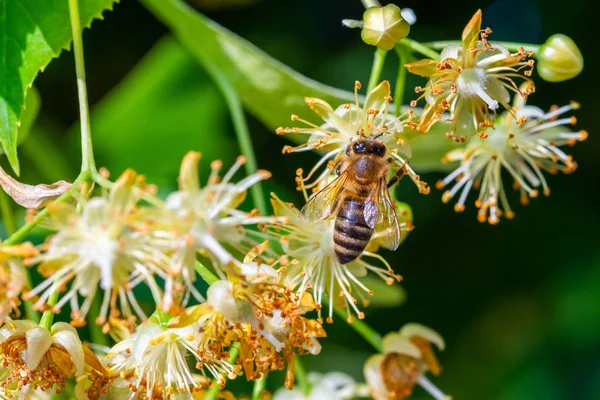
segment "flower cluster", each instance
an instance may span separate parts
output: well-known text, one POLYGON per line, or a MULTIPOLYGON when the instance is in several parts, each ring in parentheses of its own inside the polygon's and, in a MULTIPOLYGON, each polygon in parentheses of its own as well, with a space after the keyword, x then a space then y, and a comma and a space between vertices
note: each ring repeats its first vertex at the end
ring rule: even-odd
POLYGON ((419 324, 410 323, 403 326, 398 333, 390 333, 383 338, 383 353, 371 356, 364 365, 364 375, 370 389, 371 396, 376 400, 401 400, 410 396, 415 385, 419 384, 438 400, 446 400, 450 399, 428 381, 424 374, 429 371, 434 375, 439 375, 442 371, 433 351, 432 344, 442 350, 446 347, 441 336, 430 329, 419 324))
POLYGON ((529 199, 539 196, 539 187, 547 197, 550 192, 543 170, 553 174, 560 172, 567 174, 573 172, 577 167, 576 162, 558 146, 573 145, 577 142, 585 140, 588 135, 586 131, 573 131, 567 127, 576 123, 575 117, 562 117, 563 113, 579 108, 579 104, 574 102, 562 107, 554 107, 547 113, 535 106, 525 106, 522 101, 515 109, 516 117, 509 113, 501 115, 494 129, 485 141, 475 136, 467 142, 465 147, 451 151, 444 158, 445 163, 460 162, 459 166, 449 175, 437 183, 436 187, 440 189, 453 183, 452 188, 444 192, 442 199, 445 203, 461 192, 454 209, 459 212, 464 210, 467 197, 472 188, 479 189, 479 195, 475 204, 478 209, 478 221, 497 224, 502 215, 509 219, 514 217, 514 213, 509 204, 501 175, 504 169, 514 181, 513 187, 520 192, 520 200, 523 205, 529 204, 529 199))
MULTIPOLYGON (((464 145, 447 153, 441 161, 445 163, 459 163, 458 167, 444 179, 437 182, 437 189, 452 186, 443 193, 442 200, 446 202, 458 195, 455 211, 464 211, 468 195, 472 189, 480 191, 475 204, 478 209, 478 221, 496 224, 502 215, 509 219, 514 216, 505 191, 502 176, 503 169, 512 179, 514 188, 520 191, 522 205, 528 204, 530 198, 538 197, 540 190, 547 196, 550 192, 543 170, 553 174, 558 172, 569 173, 574 171, 578 165, 559 146, 572 145, 587 138, 587 132, 582 130, 575 132, 566 127, 576 123, 575 117, 561 117, 565 113, 580 107, 576 101, 562 107, 555 106, 548 112, 525 104, 526 97, 535 91, 531 77, 534 63, 533 52, 519 48, 516 53, 511 53, 500 44, 489 42, 490 28, 481 29, 482 12, 478 10, 463 31, 461 44, 444 47, 440 55, 440 60, 424 59, 405 65, 408 71, 429 78, 425 87, 417 87, 416 92, 427 101, 418 121, 411 126, 425 133, 437 122, 449 118, 453 129, 445 135, 464 145), (507 110, 497 116, 500 105, 507 110), (511 94, 515 98, 511 106, 511 94)), ((539 58, 543 69, 539 72, 545 80, 560 81, 577 75, 583 67, 583 60, 577 47, 571 39, 563 35, 554 35, 543 45, 539 58)), ((412 101, 411 106, 415 106, 418 101, 412 101)))
POLYGON ((129 170, 123 173, 108 193, 87 200, 83 199, 77 204, 57 203, 49 205, 52 227, 58 231, 44 245, 45 251, 37 257, 29 259, 29 263, 39 263, 38 270, 46 279, 26 294, 26 298, 33 298, 37 309, 44 310, 51 294, 70 285, 68 289, 51 308, 57 313, 68 303, 72 310, 72 322, 76 327, 85 324, 85 319, 98 289, 103 292, 101 309, 97 322, 105 325, 109 318, 148 318, 133 292, 136 287, 143 283, 149 288, 159 306, 168 311, 185 306, 191 297, 203 302, 203 297, 194 286, 196 254, 203 254, 213 261, 220 274, 235 264, 235 259, 224 246, 230 244, 237 249, 249 248, 253 242, 252 236, 247 235, 242 225, 275 222, 275 218, 259 217, 255 211, 245 212, 237 210, 249 186, 268 177, 268 173, 260 171, 237 183, 231 183, 232 178, 244 161, 241 157, 221 180, 219 176, 220 162, 213 162, 208 184, 201 189, 198 182, 197 164, 200 157, 199 153, 190 152, 184 159, 179 180, 180 190, 170 195, 164 204, 144 204, 143 199, 151 190, 142 177, 129 170), (156 281, 156 276, 165 282, 164 292, 156 281))
MULTIPOLYGON (((312 289, 321 316, 321 306, 325 303, 324 294, 329 298, 329 308, 326 322, 333 322, 333 307, 346 309, 349 320, 353 320, 352 313, 356 314, 360 319, 364 319, 364 312, 357 307, 357 295, 364 306, 368 305, 373 292, 357 279, 365 276, 369 270, 391 285, 403 279, 391 267, 384 258, 376 253, 378 236, 374 235, 370 245, 358 259, 346 264, 341 264, 336 257, 333 249, 334 219, 328 219, 311 223, 303 222, 299 215, 299 210, 291 203, 284 202, 273 194, 272 203, 276 215, 287 217, 289 223, 271 227, 273 233, 280 237, 281 244, 289 259, 285 266, 286 284, 302 293, 312 289)), ((405 208, 398 213, 403 219, 401 226, 406 233, 412 229, 410 210, 405 208)))
POLYGON ((166 315, 154 316, 140 326, 132 336, 113 347, 107 356, 110 371, 119 377, 120 386, 152 398, 168 397, 169 393, 186 392, 191 394, 208 386, 211 382, 201 375, 192 374, 185 359, 188 354, 196 361, 196 369, 208 372, 221 386, 225 385, 225 377, 232 379, 244 372, 248 380, 254 380, 274 370, 288 368, 286 385, 291 388, 293 384, 294 355, 306 353, 318 354, 321 349, 317 339, 326 335, 318 322, 302 316, 316 307, 309 294, 300 295, 277 283, 277 271, 266 265, 259 265, 250 261, 243 265, 243 274, 213 283, 208 290, 206 303, 190 307, 174 319, 166 315), (239 363, 231 358, 234 351, 239 353, 239 363), (164 365, 171 366, 165 370, 164 365))
POLYGON ((319 400, 323 399, 338 400, 345 400, 368 397, 377 400, 402 400, 408 398, 411 394, 415 385, 419 385, 438 400, 447 400, 451 399, 426 378, 425 374, 429 372, 437 376, 442 372, 433 350, 434 345, 442 351, 445 345, 441 336, 429 328, 416 323, 408 323, 401 328, 399 332, 387 334, 382 341, 383 353, 373 355, 364 363, 364 377, 367 384, 356 382, 352 377, 340 372, 330 372, 326 374, 308 373, 309 390, 297 388, 291 391, 280 389, 274 395, 274 400, 319 400))
MULTIPOLYGON (((514 114, 509 104, 511 91, 524 98, 534 91, 534 86, 530 78, 534 62, 532 52, 528 52, 521 48, 515 53, 511 53, 500 44, 488 42, 488 37, 491 33, 491 28, 481 29, 482 14, 480 9, 472 18, 463 31, 461 44, 448 46, 441 51, 440 60, 426 59, 404 65, 409 72, 429 78, 425 87, 418 87, 414 90, 426 101, 426 106, 416 126, 418 130, 425 132, 436 122, 443 119, 446 111, 450 112, 452 124, 452 131, 446 134, 458 141, 464 141, 466 137, 476 133, 485 138, 488 130, 494 123, 492 116, 501 105, 514 114), (528 83, 521 90, 515 79, 522 80, 528 83)), ((417 102, 413 101, 411 105, 415 106, 417 102)))
POLYGON ((342 104, 334 110, 327 102, 316 98, 305 98, 306 103, 325 123, 318 125, 292 114, 291 120, 301 122, 308 127, 281 127, 276 130, 277 134, 308 135, 307 141, 295 147, 287 146, 283 147, 283 153, 300 152, 314 150, 325 152, 320 159, 306 176, 302 176, 301 169, 297 181, 299 188, 318 190, 323 184, 334 172, 345 156, 345 151, 352 142, 361 137, 377 137, 387 146, 391 164, 398 169, 404 168, 407 175, 414 181, 420 192, 425 194, 429 193, 429 188, 409 166, 405 158, 399 155, 403 153, 410 154, 410 148, 404 142, 401 137, 404 125, 413 119, 412 112, 396 117, 390 113, 391 91, 389 81, 383 81, 369 92, 361 107, 358 92, 361 87, 360 82, 356 81, 354 86, 355 104, 342 104), (324 166, 323 171, 318 172, 324 166))
POLYGON ((0 330, 0 397, 5 398, 37 396, 40 392, 53 391, 58 394, 66 387, 66 379, 74 377, 81 379, 85 378, 91 384, 82 391, 90 398, 97 398, 104 392, 108 378, 106 371, 94 353, 87 347, 82 344, 74 327, 64 322, 57 322, 49 330, 30 320, 13 320, 9 319, 0 330))
MULTIPOLYGON (((432 348, 444 349, 444 339, 431 329, 412 322, 380 339, 361 321, 375 291, 363 279, 370 273, 391 287, 402 280, 397 268, 379 253, 382 248, 396 250, 413 228, 410 206, 397 200, 392 186, 407 174, 422 195, 431 190, 416 172, 417 162, 409 165, 419 141, 439 121, 447 121, 452 148, 442 161, 457 164, 455 170, 436 184, 445 203, 457 196, 456 211, 464 211, 469 193, 477 189, 478 220, 492 224, 514 216, 503 184, 502 173, 511 177, 524 205, 541 193, 551 194, 544 173, 572 173, 578 166, 562 147, 587 139, 587 131, 573 131, 576 119, 565 114, 580 107, 577 102, 545 111, 524 103, 535 88, 531 79, 534 54, 520 47, 515 53, 489 40, 490 28, 482 29, 480 10, 465 27, 460 44, 444 47, 438 61, 434 49, 421 45, 432 58, 404 65, 408 71, 428 78, 427 86, 415 88, 427 105, 421 110, 393 104, 388 80, 376 85, 380 65, 375 67, 366 97, 359 96, 360 82, 354 82, 354 102, 333 107, 322 99, 305 97, 306 104, 322 121, 317 123, 291 115, 302 127, 279 127, 276 134, 290 134, 299 145, 283 147, 283 154, 316 150, 322 156, 306 175, 300 167, 294 180, 307 205, 300 209, 271 193, 272 216, 245 206, 248 190, 272 175, 263 169, 236 180, 247 159, 240 156, 224 174, 222 161, 212 161, 204 185, 199 176, 200 153, 188 152, 181 163, 177 190, 160 199, 155 188, 132 170, 126 170, 114 183, 93 171, 84 171, 73 185, 63 182, 58 189, 21 184, 0 170, 0 186, 26 207, 47 206, 37 219, 53 232, 41 245, 26 243, 0 246, 0 399, 42 399, 68 391, 79 399, 180 399, 213 398, 229 380, 242 376, 254 382, 276 371, 285 371, 285 388, 277 391, 273 399, 348 399, 367 396, 377 400, 406 400, 418 384, 437 400, 450 399, 429 381, 426 374, 440 375, 441 367, 432 348), (364 363, 364 384, 342 373, 308 374, 308 386, 295 388, 299 355, 320 354, 325 322, 332 323, 336 311, 381 351, 364 363), (82 343, 77 330, 93 317, 91 337, 102 333, 114 341, 113 346, 82 343), (42 281, 30 286, 29 266, 37 269, 42 281), (52 321, 65 308, 70 311, 70 323, 52 321), (36 311, 44 312, 39 321, 19 318, 24 299, 28 318, 35 319, 36 311)), ((378 47, 379 62, 388 50, 409 51, 408 26, 397 6, 369 7, 361 23, 363 40, 378 47)), ((552 82, 572 78, 583 69, 582 56, 572 40, 559 34, 541 47, 542 78, 552 82)), ((19 243, 22 231, 4 243, 19 243)), ((236 399, 230 392, 221 392, 218 398, 236 399)))
POLYGON ((289 222, 288 216, 260 216, 256 209, 246 212, 239 209, 250 186, 270 176, 266 171, 259 171, 237 182, 232 180, 245 161, 241 156, 229 171, 220 177, 221 162, 212 162, 207 185, 200 187, 198 175, 199 153, 190 152, 183 160, 179 180, 179 190, 167 196, 165 203, 153 196, 154 189, 129 169, 107 191, 88 199, 86 192, 72 192, 78 203, 56 202, 48 206, 51 220, 48 226, 57 231, 38 249, 30 244, 1 247, 2 279, 6 280, 2 300, 3 319, 19 305, 19 294, 26 289, 25 258, 28 265, 39 264, 38 271, 45 279, 22 297, 33 300, 34 308, 47 313, 59 313, 67 303, 71 309, 71 324, 56 323, 51 333, 28 322, 11 320, 3 332, 2 358, 4 367, 1 378, 6 391, 47 391, 55 386, 64 387, 67 378, 77 377, 80 391, 94 393, 109 392, 111 396, 167 398, 180 393, 199 393, 211 384, 211 378, 221 385, 243 373, 252 381, 274 370, 288 369, 287 386, 293 387, 295 355, 320 352, 318 340, 326 334, 318 321, 304 315, 318 308, 311 295, 286 284, 285 268, 279 269, 289 258, 270 249, 268 239, 274 239, 265 226, 275 227, 289 222), (73 326, 82 327, 98 291, 102 294, 97 323, 118 342, 105 356, 105 366, 96 358, 93 369, 102 379, 91 379, 90 373, 83 377, 81 357, 85 355, 73 326), (41 357, 48 351, 36 380, 18 379, 25 367, 33 371, 39 359, 19 361, 25 349, 41 341, 28 342, 30 332, 40 332, 47 346, 34 352, 41 357), (213 283, 204 297, 196 285, 197 268, 221 279, 213 283), (134 290, 143 283, 154 296, 156 308, 137 300, 134 290), (196 360, 195 371, 188 366, 188 358, 196 360), (192 297, 198 304, 188 308, 192 297), (232 356, 238 352, 239 362, 232 356))

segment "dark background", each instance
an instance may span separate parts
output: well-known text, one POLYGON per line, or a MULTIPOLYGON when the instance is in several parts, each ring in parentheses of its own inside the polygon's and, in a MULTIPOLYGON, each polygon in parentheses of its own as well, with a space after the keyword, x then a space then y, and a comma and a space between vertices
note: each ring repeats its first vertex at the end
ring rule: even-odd
MULTIPOLYGON (((587 67, 577 79, 551 85, 535 76, 537 90, 528 101, 543 108, 576 100, 582 103, 577 128, 589 130, 590 139, 570 150, 580 168, 570 176, 550 176, 551 197, 534 199, 528 207, 519 206, 516 192, 511 198, 517 217, 494 227, 477 222, 473 205, 460 215, 440 201, 441 193, 435 190, 428 196, 419 196, 410 184, 402 184, 398 196, 413 207, 416 228, 397 252, 384 254, 404 279, 407 300, 400 308, 368 309, 367 322, 383 335, 412 320, 433 327, 445 337, 448 349, 439 355, 445 372, 433 381, 456 399, 600 399, 600 251, 597 247, 600 218, 596 187, 600 170, 595 154, 600 150, 596 134, 599 89, 596 66, 598 43, 594 33, 598 19, 585 0, 558 1, 522 0, 424 2, 412 0, 393 3, 414 9, 418 18, 410 37, 421 41, 459 38, 463 28, 478 7, 484 11, 484 24, 495 30, 491 39, 541 43, 553 33, 565 33, 575 40, 584 55, 587 67)), ((216 156, 230 161, 239 153, 227 110, 219 93, 200 66, 187 57, 173 69, 165 58, 165 76, 160 82, 154 74, 143 83, 119 84, 167 30, 135 0, 123 0, 84 36, 90 100, 94 111, 92 118, 98 164, 109 166, 114 178, 128 165, 160 185, 163 193, 174 189, 180 160, 187 150, 203 151, 206 163, 216 156)), ((363 9, 359 0, 237 1, 241 5, 214 9, 218 1, 196 0, 196 5, 209 16, 303 74, 333 86, 351 90, 355 79, 367 82, 374 48, 361 43, 359 31, 341 27, 342 18, 361 19, 363 9)), ((35 81, 44 101, 38 125, 20 149, 23 179, 29 183, 74 178, 81 158, 73 125, 78 120, 77 95, 72 53, 64 52, 35 81)), ((343 370, 362 380, 362 364, 373 349, 340 320, 328 327, 322 356, 303 359, 308 369, 320 371, 343 370)), ((274 171, 273 181, 267 189, 291 187, 295 169, 311 165, 316 155, 281 155, 280 149, 287 142, 248 116, 260 167, 274 171)), ((383 76, 394 83, 397 59, 390 53, 383 76)), ((443 174, 427 173, 423 178, 433 184, 443 174)), ((281 376, 268 380, 271 388, 279 386, 281 376)), ((414 398, 428 398, 417 388, 414 398)), ((408 86, 424 83, 411 77, 408 86)), ((137 77, 145 77, 145 71, 137 69, 137 77)), ((287 189, 286 197, 299 196, 287 189)))

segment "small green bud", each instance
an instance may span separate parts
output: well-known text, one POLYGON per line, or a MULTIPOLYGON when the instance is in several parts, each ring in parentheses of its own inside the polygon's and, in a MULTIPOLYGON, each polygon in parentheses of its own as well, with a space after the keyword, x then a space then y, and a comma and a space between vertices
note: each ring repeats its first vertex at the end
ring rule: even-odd
POLYGON ((574 41, 568 36, 561 34, 555 34, 549 38, 541 47, 537 56, 538 62, 537 69, 540 76, 545 80, 549 82, 558 82, 567 80, 575 77, 582 71, 584 63, 582 54, 574 41))
POLYGON ((361 32, 361 36, 364 42, 377 47, 380 49, 388 51, 394 48, 397 42, 409 35, 410 27, 409 23, 402 17, 400 8, 393 4, 389 4, 383 7, 372 7, 366 10, 363 15, 364 26, 361 32))

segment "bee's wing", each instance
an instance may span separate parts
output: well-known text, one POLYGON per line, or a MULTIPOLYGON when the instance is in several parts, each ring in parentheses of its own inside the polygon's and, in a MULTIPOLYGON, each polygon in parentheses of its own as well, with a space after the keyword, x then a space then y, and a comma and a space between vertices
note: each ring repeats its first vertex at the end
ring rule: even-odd
POLYGON ((322 220, 333 214, 340 204, 341 195, 344 191, 349 174, 348 170, 345 170, 332 182, 316 194, 311 197, 300 212, 300 219, 306 221, 322 220))
POLYGON ((370 194, 365 201, 364 216, 367 225, 375 229, 376 235, 379 239, 381 245, 392 250, 396 249, 400 243, 401 234, 399 222, 396 214, 394 201, 390 197, 385 178, 381 178, 378 184, 370 194))

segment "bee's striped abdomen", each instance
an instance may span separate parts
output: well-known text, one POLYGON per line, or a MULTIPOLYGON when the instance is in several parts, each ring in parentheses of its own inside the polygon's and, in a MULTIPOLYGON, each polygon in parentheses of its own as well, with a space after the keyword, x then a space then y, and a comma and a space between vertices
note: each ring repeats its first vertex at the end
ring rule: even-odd
POLYGON ((333 239, 334 243, 334 249, 337 259, 341 264, 345 264, 357 258, 364 250, 373 234, 374 230, 367 225, 364 218, 364 199, 352 196, 345 197, 336 217, 333 239))

